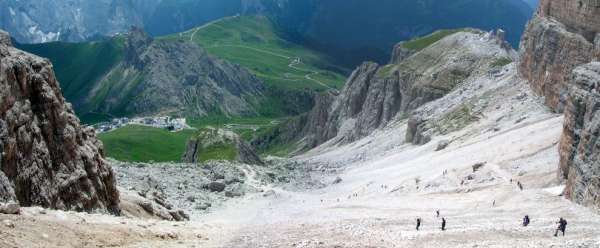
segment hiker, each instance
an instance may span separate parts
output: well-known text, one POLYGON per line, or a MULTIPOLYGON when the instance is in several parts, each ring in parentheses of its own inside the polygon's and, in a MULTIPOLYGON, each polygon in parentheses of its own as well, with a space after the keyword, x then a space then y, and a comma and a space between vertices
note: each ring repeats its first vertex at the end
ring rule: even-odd
POLYGON ((446 230, 446 219, 444 218, 442 218, 442 225, 441 230, 444 231, 446 230))
POLYGON ((526 227, 530 224, 530 219, 528 215, 524 215, 526 216, 523 218, 523 226, 526 227))
POLYGON ((493 202, 493 206, 494 208, 496 204, 496 200, 494 200, 493 202))
POLYGON ((520 190, 523 191, 523 186, 519 180, 517 183, 517 184, 520 190))
POLYGON ((417 218, 417 221, 416 230, 419 231, 421 224, 421 218, 419 218, 421 217, 417 218))
POLYGON ((555 232, 554 236, 557 237, 559 231, 562 232, 563 236, 565 236, 565 232, 567 224, 567 221, 561 217, 557 223, 558 225, 558 227, 555 232))
POLYGON ((436 210, 436 217, 439 218, 440 214, 440 210, 436 210))

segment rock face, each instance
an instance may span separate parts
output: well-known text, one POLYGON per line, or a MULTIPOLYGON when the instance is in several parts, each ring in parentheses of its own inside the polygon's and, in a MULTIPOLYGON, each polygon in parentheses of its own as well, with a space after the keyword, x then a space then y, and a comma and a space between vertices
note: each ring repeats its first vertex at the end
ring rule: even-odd
POLYGON ((363 64, 350 78, 345 88, 332 106, 328 122, 329 137, 341 135, 341 142, 351 142, 370 134, 377 129, 383 127, 400 114, 406 115, 426 103, 442 97, 472 75, 485 73, 496 60, 503 58, 510 58, 515 55, 513 50, 504 48, 490 34, 473 32, 462 32, 450 36, 404 59, 395 58, 397 63, 384 66, 368 63, 363 64))
POLYGON ((521 62, 519 68, 519 74, 528 80, 536 93, 546 98, 546 104, 557 112, 565 112, 564 130, 560 145, 560 177, 567 180, 565 192, 566 197, 576 202, 591 206, 600 206, 600 184, 598 177, 600 171, 598 141, 600 108, 598 92, 599 74, 599 64, 590 62, 600 59, 600 6, 600 2, 591 0, 542 0, 536 15, 529 24, 521 42, 521 62))
POLYGON ((567 94, 566 83, 572 70, 577 66, 600 58, 600 36, 596 34, 600 31, 600 7, 597 1, 587 0, 583 1, 567 0, 542 0, 536 15, 529 23, 522 39, 521 46, 520 75, 529 80, 535 92, 545 97, 547 105, 559 112, 563 110, 567 94))
POLYGON ((567 180, 567 186, 565 192, 566 197, 576 202, 589 206, 600 207, 600 62, 595 62, 575 68, 568 83, 568 93, 566 102, 564 130, 560 145, 561 170, 563 175, 567 180))
POLYGON ((234 161, 254 165, 263 165, 264 163, 250 145, 233 132, 221 129, 206 128, 199 133, 198 137, 189 140, 187 144, 187 148, 182 158, 183 162, 191 163, 204 162, 208 160, 223 160, 234 161))
POLYGON ((125 44, 124 59, 117 65, 101 80, 95 84, 80 109, 101 113, 128 115, 145 115, 166 114, 190 116, 204 116, 210 114, 220 114, 228 116, 245 116, 257 114, 256 106, 263 96, 265 89, 263 83, 245 69, 237 65, 214 58, 196 44, 187 40, 154 40, 140 29, 134 27, 127 36, 125 44))
POLYGON ((88 211, 107 211, 115 214, 119 213, 119 197, 114 174, 110 166, 104 161, 102 144, 96 139, 94 130, 81 126, 71 107, 63 97, 49 61, 23 52, 12 47, 8 35, 4 32, 0 32, 0 152, 0 201, 16 200, 23 206, 40 206, 67 210, 88 211))

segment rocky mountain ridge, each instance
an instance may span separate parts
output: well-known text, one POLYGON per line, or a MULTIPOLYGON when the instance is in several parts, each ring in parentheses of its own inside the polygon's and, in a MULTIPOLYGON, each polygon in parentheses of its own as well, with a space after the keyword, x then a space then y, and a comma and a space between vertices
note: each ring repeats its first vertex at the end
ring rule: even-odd
POLYGON ((221 114, 227 116, 245 116, 257 114, 256 107, 264 93, 264 86, 262 82, 241 66, 217 59, 210 55, 194 42, 183 40, 154 40, 141 29, 135 28, 127 36, 125 43, 124 59, 109 71, 103 79, 96 83, 88 95, 84 97, 87 101, 83 103, 83 108, 99 113, 116 113, 140 115, 168 114, 184 116, 205 116, 209 114, 221 114))
POLYGON ((16 201, 24 206, 38 206, 66 210, 111 212, 119 215, 119 193, 116 187, 116 179, 111 167, 104 159, 102 144, 97 140, 93 129, 82 127, 70 104, 65 101, 49 61, 13 48, 7 33, 0 30, 0 201, 16 201))
MULTIPOLYGON (((488 74, 492 70, 500 66, 498 62, 510 63, 516 56, 516 52, 510 48, 500 36, 475 30, 465 30, 447 36, 421 50, 411 51, 405 48, 402 55, 395 55, 402 49, 396 48, 392 59, 394 63, 383 66, 371 62, 365 63, 356 69, 349 78, 345 86, 337 96, 323 95, 317 98, 315 106, 306 116, 294 119, 276 131, 280 139, 269 136, 253 141, 260 147, 268 140, 281 143, 289 142, 290 138, 299 145, 299 150, 310 149, 323 144, 334 145, 351 143, 369 135, 376 130, 384 127, 392 121, 408 117, 415 120, 424 117, 417 113, 411 114, 413 110, 429 102, 442 97, 470 78, 488 74), (296 127, 296 131, 292 131, 295 135, 285 134, 296 127)), ((424 119, 408 130, 409 141, 417 143, 427 142, 412 137, 425 131, 416 127, 425 123, 424 119)))

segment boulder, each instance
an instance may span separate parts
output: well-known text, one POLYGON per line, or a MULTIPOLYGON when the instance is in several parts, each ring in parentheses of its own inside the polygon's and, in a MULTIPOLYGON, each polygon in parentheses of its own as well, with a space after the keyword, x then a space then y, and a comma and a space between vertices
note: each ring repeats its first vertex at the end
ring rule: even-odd
POLYGON ((484 162, 480 163, 477 163, 472 166, 472 169, 474 173, 476 172, 486 165, 486 163, 484 162))
POLYGON ((170 215, 172 216, 175 221, 184 221, 189 220, 189 215, 188 215, 182 210, 171 210, 173 211, 169 211, 170 215))
POLYGON ((223 192, 225 189, 227 185, 226 184, 222 182, 214 181, 215 182, 211 182, 205 185, 204 184, 204 188, 209 190, 212 192, 223 192))
POLYGON ((439 141, 435 150, 435 151, 439 151, 443 150, 449 146, 450 142, 451 141, 446 140, 443 140, 439 141))
POLYGON ((7 203, 0 203, 0 213, 3 214, 19 214, 20 212, 20 206, 18 203, 14 202, 9 202, 7 203))

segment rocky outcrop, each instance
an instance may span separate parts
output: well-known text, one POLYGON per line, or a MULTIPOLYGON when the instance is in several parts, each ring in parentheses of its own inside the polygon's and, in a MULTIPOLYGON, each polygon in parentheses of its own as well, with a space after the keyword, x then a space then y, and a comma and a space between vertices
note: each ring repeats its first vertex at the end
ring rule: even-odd
POLYGON ((186 116, 203 116, 214 114, 229 116, 248 116, 257 115, 257 108, 258 104, 265 94, 265 88, 262 82, 241 66, 224 61, 213 57, 195 43, 188 40, 154 40, 140 29, 134 27, 127 37, 125 43, 124 60, 113 68, 103 79, 96 83, 85 98, 86 100, 79 109, 89 112, 102 113, 117 115, 147 115, 166 114, 186 116))
POLYGON ((256 165, 263 165, 264 163, 257 154, 253 147, 239 137, 236 133, 222 129, 204 128, 197 137, 193 138, 188 141, 186 150, 182 157, 182 161, 189 163, 205 162, 211 160, 221 160, 234 161, 247 164, 256 165))
POLYGON ((600 31, 600 9, 595 1, 588 0, 584 1, 566 0, 542 0, 536 16, 529 23, 522 39, 521 46, 520 75, 528 80, 535 92, 544 97, 547 105, 560 113, 564 108, 568 78, 571 72, 576 66, 587 63, 600 58, 600 36, 596 34, 600 31))
MULTIPOLYGON (((399 63, 381 66, 371 63, 366 63, 359 67, 349 79, 343 91, 332 105, 327 123, 328 137, 336 137, 339 143, 351 142, 371 134, 375 130, 383 127, 395 118, 410 114, 414 110, 426 103, 442 97, 473 75, 479 75, 488 71, 498 59, 511 59, 514 55, 514 50, 504 48, 504 41, 499 42, 494 35, 477 31, 467 31, 451 35, 405 58, 400 57, 393 59, 399 63)), ((418 115, 413 118, 418 119, 418 115)))
POLYGON ((397 64, 401 62, 416 52, 412 50, 405 48, 404 43, 405 42, 401 42, 397 44, 396 44, 393 49, 390 64, 397 64))
POLYGON ((590 206, 600 207, 600 62, 594 62, 575 68, 568 83, 568 94, 566 100, 564 129, 560 144, 560 157, 562 176, 568 180, 565 192, 566 197, 576 202, 590 206))
POLYGON ((97 140, 93 129, 81 126, 70 105, 63 97, 49 61, 21 51, 12 47, 8 35, 4 32, 0 32, 0 185, 0 201, 16 200, 23 206, 39 205, 45 207, 67 210, 88 211, 107 211, 115 214, 119 213, 119 194, 116 187, 116 179, 110 166, 104 161, 102 144, 97 140))

